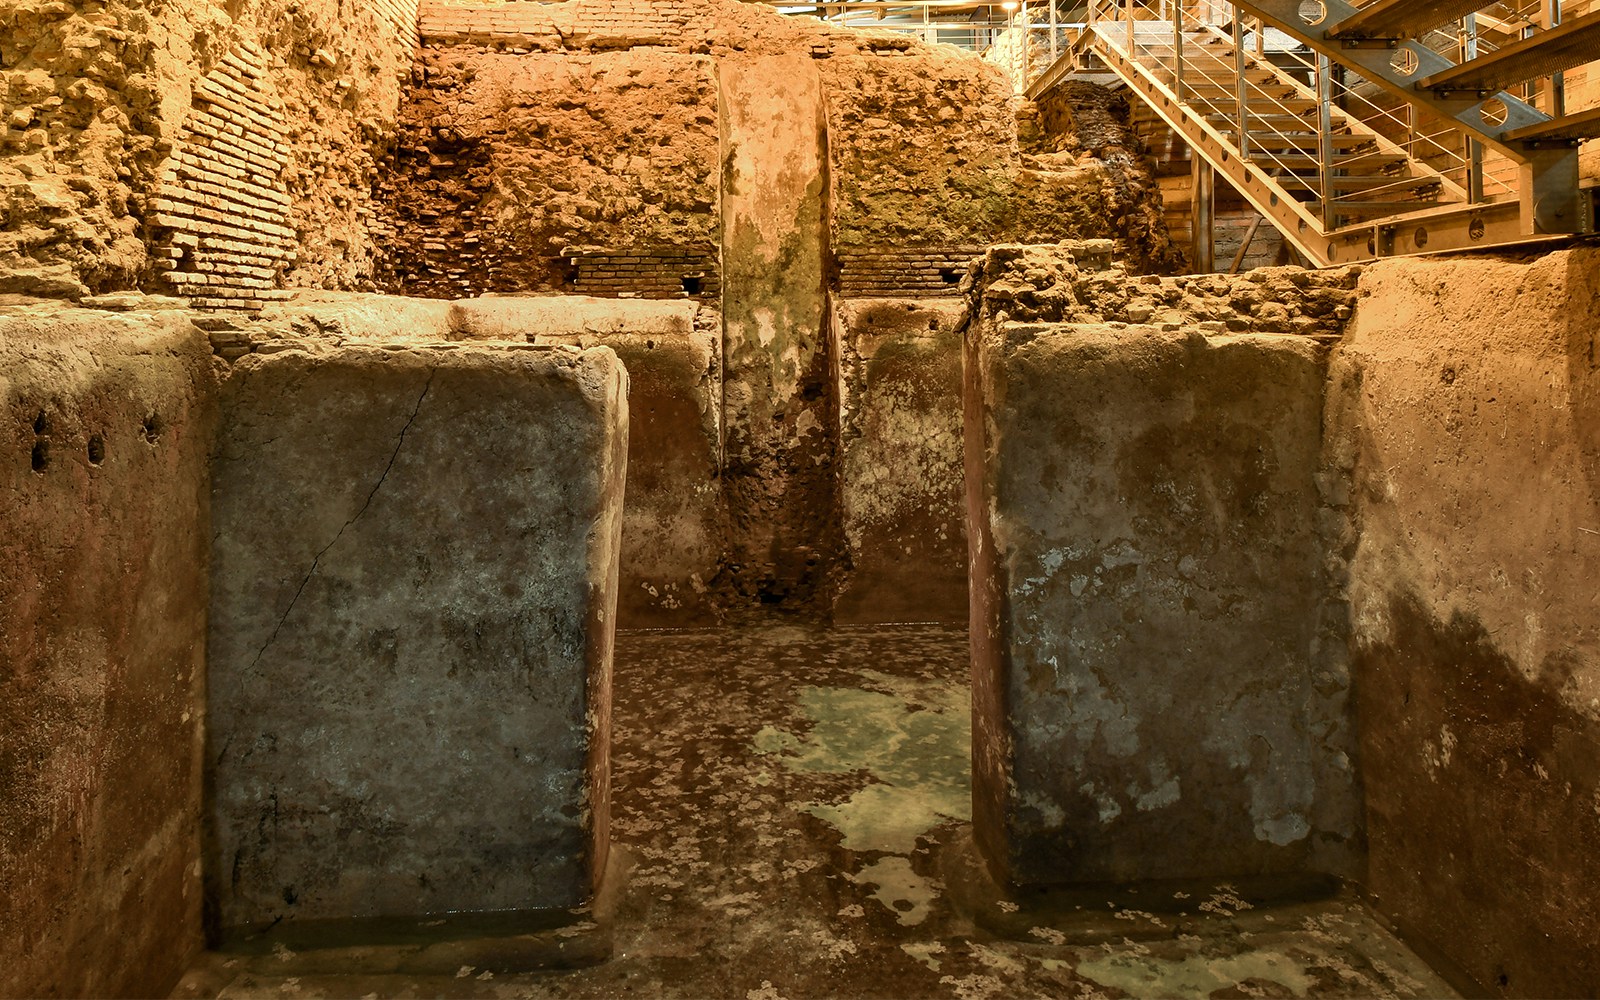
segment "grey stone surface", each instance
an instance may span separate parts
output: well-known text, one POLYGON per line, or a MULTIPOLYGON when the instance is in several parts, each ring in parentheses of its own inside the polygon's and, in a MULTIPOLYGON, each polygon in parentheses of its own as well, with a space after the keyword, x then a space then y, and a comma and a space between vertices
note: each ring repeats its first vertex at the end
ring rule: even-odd
POLYGON ((0 901, 0 996, 165 996, 201 943, 199 875, 200 725, 204 676, 207 517, 206 458, 215 425, 214 380, 206 337, 183 315, 127 316, 41 303, 0 309, 0 901))
POLYGON ((968 613, 964 498, 962 481, 960 324, 967 310, 964 300, 853 299, 835 303, 834 320, 840 356, 840 460, 843 526, 850 566, 834 599, 833 616, 839 622, 965 621, 968 613))
POLYGON ((342 347, 319 354, 292 351, 241 358, 224 387, 224 426, 215 463, 210 682, 208 894, 223 928, 282 919, 565 907, 584 899, 605 860, 608 803, 609 677, 627 428, 626 376, 612 351, 529 347, 342 347))
POLYGON ((1309 338, 1259 334, 1206 336, 1194 331, 1111 325, 1033 325, 988 321, 968 330, 966 400, 967 468, 974 568, 975 828, 992 863, 1016 883, 1032 883, 1274 873, 1314 866, 1340 869, 1356 825, 1346 750, 1345 680, 1315 653, 1328 594, 1318 529, 1323 347, 1309 338))

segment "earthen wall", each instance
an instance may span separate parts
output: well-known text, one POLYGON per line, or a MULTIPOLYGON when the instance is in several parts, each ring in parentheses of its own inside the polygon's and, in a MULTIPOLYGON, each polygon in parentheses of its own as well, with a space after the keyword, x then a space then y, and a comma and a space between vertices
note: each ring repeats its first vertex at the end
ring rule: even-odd
POLYGON ((1350 330, 1334 356, 1327 417, 1329 462, 1349 526, 1332 552, 1348 584, 1351 649, 1370 849, 1369 887, 1382 910, 1497 994, 1581 997, 1600 983, 1600 930, 1592 904, 1600 887, 1600 637, 1594 612, 1600 539, 1600 252, 1584 249, 1552 253, 1533 262, 1394 260, 1367 268, 1350 330))

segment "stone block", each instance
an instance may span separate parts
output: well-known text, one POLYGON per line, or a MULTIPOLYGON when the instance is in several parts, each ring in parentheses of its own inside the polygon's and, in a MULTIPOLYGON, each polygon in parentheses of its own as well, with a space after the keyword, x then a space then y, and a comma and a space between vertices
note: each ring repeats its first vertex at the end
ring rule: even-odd
POLYGON ((1107 325, 1026 325, 991 321, 969 330, 966 346, 965 424, 968 501, 972 512, 975 832, 991 862, 1008 880, 1025 884, 1285 873, 1308 868, 1316 844, 1352 839, 1356 818, 1320 807, 1322 801, 1348 802, 1349 769, 1341 739, 1347 728, 1314 693, 1317 669, 1312 649, 1327 588, 1315 517, 1325 359, 1316 341, 1285 335, 1218 335, 1107 325))
POLYGON ((1590 996, 1600 979, 1600 715, 1600 629, 1595 612, 1600 544, 1600 252, 1591 247, 1549 254, 1533 261, 1417 258, 1379 261, 1363 272, 1351 328, 1335 354, 1326 421, 1330 462, 1351 469, 1350 510, 1360 533, 1349 554, 1350 648, 1369 843, 1368 884, 1385 916, 1503 996, 1590 996))
POLYGON ((387 345, 252 355, 238 361, 223 390, 224 425, 215 462, 208 763, 211 786, 208 893, 222 927, 247 927, 282 920, 570 907, 587 897, 607 850, 609 678, 627 428, 626 375, 610 350, 387 345))
POLYGON ((114 315, 42 304, 0 310, 0 614, 0 900, 0 996, 162 996, 169 991, 202 943, 199 880, 200 744, 206 619, 207 457, 215 427, 215 388, 207 339, 182 313, 114 315))
POLYGON ((967 565, 961 443, 961 339, 958 330, 966 311, 964 301, 856 299, 837 303, 834 320, 840 349, 841 466, 843 527, 851 567, 834 601, 834 620, 850 623, 966 620, 968 612, 966 577, 967 565))
POLYGON ((683 627, 715 622, 707 586, 718 571, 724 529, 724 504, 718 475, 721 451, 721 340, 713 324, 697 323, 700 307, 694 302, 627 301, 569 296, 482 297, 451 304, 451 335, 468 339, 530 340, 539 344, 590 347, 604 345, 615 351, 629 373, 629 473, 624 509, 618 616, 620 627, 683 627))
POLYGON ((659 338, 686 336, 694 332, 698 303, 688 301, 624 300, 568 295, 551 296, 511 295, 478 297, 449 303, 449 326, 454 340, 523 340, 538 336, 568 337, 582 335, 634 334, 659 338))

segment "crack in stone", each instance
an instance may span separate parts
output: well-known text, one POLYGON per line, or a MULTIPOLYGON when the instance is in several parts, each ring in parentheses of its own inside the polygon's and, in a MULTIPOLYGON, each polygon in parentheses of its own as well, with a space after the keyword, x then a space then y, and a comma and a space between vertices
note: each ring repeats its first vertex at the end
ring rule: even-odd
POLYGON ((340 539, 347 529, 366 512, 394 465, 402 448, 406 436, 431 388, 437 369, 430 369, 428 378, 405 425, 401 428, 394 448, 383 471, 369 493, 360 509, 343 524, 330 542, 315 555, 306 574, 272 632, 259 650, 251 665, 252 672, 257 667, 267 651, 276 639, 310 581, 315 574, 322 558, 340 539))

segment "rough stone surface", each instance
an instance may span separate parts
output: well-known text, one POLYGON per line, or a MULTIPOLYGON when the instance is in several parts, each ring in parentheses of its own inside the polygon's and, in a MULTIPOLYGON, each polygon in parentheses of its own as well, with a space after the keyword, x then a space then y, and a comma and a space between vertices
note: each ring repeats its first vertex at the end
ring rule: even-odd
POLYGON ((223 928, 302 918, 560 907, 579 903, 602 867, 607 843, 610 662, 627 426, 626 377, 611 351, 529 347, 521 349, 351 346, 243 357, 223 386, 224 429, 214 464, 215 530, 210 634, 208 898, 223 928))
POLYGON ((197 181, 228 183, 207 169, 181 180, 170 174, 198 108, 193 87, 248 45, 270 52, 263 83, 279 103, 275 109, 251 108, 238 116, 239 137, 261 143, 264 186, 283 193, 289 204, 282 223, 293 233, 297 254, 277 259, 292 283, 349 287, 371 276, 372 237, 368 231, 370 173, 394 125, 403 73, 409 69, 415 44, 415 2, 386 0, 360 5, 330 0, 253 0, 224 6, 187 0, 155 6, 123 0, 83 5, 44 0, 10 0, 0 12, 0 90, 8 115, 0 146, 0 265, 33 286, 21 291, 64 296, 149 285, 154 276, 149 244, 156 234, 158 199, 197 181), (281 131, 281 152, 269 148, 281 131))
POLYGON ((1000 875, 1023 884, 1282 872, 1314 867, 1348 870, 1356 828, 1343 697, 1346 682, 1314 656, 1321 607, 1329 598, 1317 528, 1323 348, 1309 338, 1278 335, 1205 335, 1193 329, 989 323, 969 327, 966 352, 967 481, 973 567, 975 831, 1000 875))
POLYGON ((1166 224, 1160 187, 1148 161, 1145 148, 1131 127, 1128 96, 1088 82, 1066 81, 1046 94, 1036 108, 1019 110, 1019 134, 1038 162, 1055 163, 1069 158, 1078 165, 1099 168, 1103 207, 1115 236, 1122 241, 1132 270, 1143 273, 1169 273, 1187 270, 1184 254, 1173 244, 1166 224))
POLYGON ((1002 245, 989 248, 977 263, 966 286, 975 315, 984 320, 1053 323, 1146 323, 1170 329, 1191 325, 1206 333, 1227 332, 1289 333, 1337 337, 1352 312, 1360 266, 1312 270, 1295 267, 1262 268, 1239 276, 1215 274, 1174 276, 1143 275, 1131 281, 1124 263, 1108 261, 1111 240, 1085 240, 1038 246, 1002 245))
POLYGON ((714 64, 707 56, 659 51, 509 54, 450 48, 425 50, 404 109, 396 157, 383 185, 387 224, 394 235, 385 265, 386 287, 411 294, 450 297, 490 291, 570 290, 570 262, 560 256, 568 249, 600 248, 618 251, 666 246, 714 251, 717 241, 718 100, 714 64))
POLYGON ((962 462, 960 325, 967 309, 962 301, 860 299, 836 303, 834 321, 840 350, 841 452, 840 466, 843 521, 850 566, 832 606, 836 622, 966 621, 967 614, 967 562, 962 462))
POLYGON ((1335 355, 1328 413, 1330 462, 1353 479, 1344 498, 1359 534, 1344 538, 1370 847, 1370 886, 1384 911, 1443 951, 1493 993, 1514 996, 1590 996, 1600 982, 1600 849, 1600 637, 1595 610, 1600 544, 1600 251, 1557 252, 1531 264, 1481 260, 1385 262, 1364 273, 1351 333, 1335 355))
POLYGON ((37 304, 0 309, 0 687, 0 935, 0 996, 164 996, 201 943, 199 874, 200 726, 203 693, 207 520, 206 457, 215 422, 213 379, 205 337, 181 314, 137 318, 37 304))
POLYGON ((835 182, 832 239, 839 247, 888 244, 904 246, 1043 241, 1068 237, 1113 236, 1112 220, 1102 199, 1102 174, 1098 162, 1024 158, 1019 150, 1009 84, 998 70, 974 56, 913 42, 902 57, 886 60, 871 53, 837 54, 821 63, 829 94, 829 135, 835 182))

